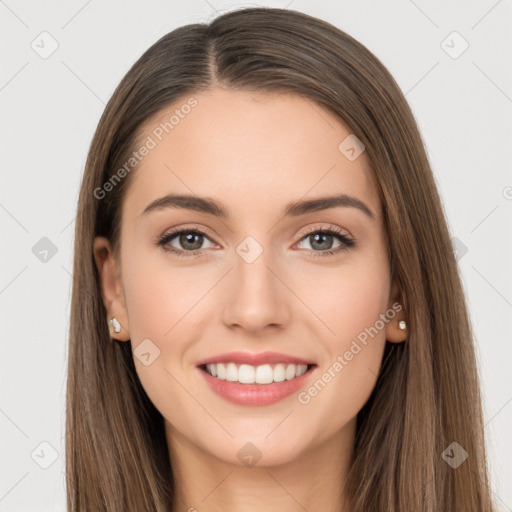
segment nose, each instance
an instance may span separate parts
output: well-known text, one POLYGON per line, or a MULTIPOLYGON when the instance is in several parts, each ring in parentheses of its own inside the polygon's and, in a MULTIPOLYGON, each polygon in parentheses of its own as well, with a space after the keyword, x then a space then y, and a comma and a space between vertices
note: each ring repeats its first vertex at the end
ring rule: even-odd
POLYGON ((261 255, 253 262, 249 262, 236 255, 233 269, 229 274, 223 290, 223 305, 222 318, 225 325, 232 329, 238 329, 252 334, 267 333, 269 329, 280 330, 288 324, 290 316, 290 299, 293 295, 285 284, 286 280, 283 274, 264 250, 261 255))

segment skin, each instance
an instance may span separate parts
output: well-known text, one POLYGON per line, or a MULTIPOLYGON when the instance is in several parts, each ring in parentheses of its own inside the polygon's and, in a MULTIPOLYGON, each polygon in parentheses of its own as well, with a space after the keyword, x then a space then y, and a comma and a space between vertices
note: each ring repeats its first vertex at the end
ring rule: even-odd
MULTIPOLYGON (((270 350, 302 357, 319 365, 304 391, 333 364, 365 328, 371 327, 399 298, 399 288, 391 283, 386 234, 381 215, 381 205, 364 152, 352 162, 337 147, 351 132, 325 108, 294 95, 251 93, 217 88, 193 95, 199 103, 138 165, 123 203, 120 258, 117 262, 107 239, 99 236, 93 244, 108 318, 116 317, 122 325, 121 333, 111 335, 121 342, 131 339, 133 349, 149 337, 161 353, 148 367, 134 356, 137 373, 146 392, 164 418, 177 495, 176 510, 240 511, 267 510, 339 510, 345 499, 342 490, 354 441, 356 417, 375 387, 386 339, 397 344, 406 338, 397 323, 406 317, 402 308, 307 405, 298 402, 297 393, 269 406, 258 407, 232 404, 210 390, 196 367, 199 360, 236 349, 254 353, 270 350), (231 212, 227 219, 189 210, 168 208, 141 215, 146 205, 168 193, 189 194, 217 199, 231 212), (372 219, 355 207, 338 207, 286 219, 279 215, 287 203, 337 194, 348 194, 364 202, 376 217, 372 219), (176 227, 206 229, 200 255, 182 258, 155 245, 155 239, 176 227), (313 254, 344 245, 336 236, 328 237, 324 246, 311 239, 306 230, 337 227, 357 243, 345 251, 323 257, 313 254), (264 248, 262 254, 250 265, 235 250, 250 235, 264 248), (256 465, 248 468, 236 454, 249 441, 262 453, 256 465)), ((187 97, 154 116, 142 128, 142 139, 186 101, 187 97)), ((178 235, 168 245, 186 251, 178 235)))

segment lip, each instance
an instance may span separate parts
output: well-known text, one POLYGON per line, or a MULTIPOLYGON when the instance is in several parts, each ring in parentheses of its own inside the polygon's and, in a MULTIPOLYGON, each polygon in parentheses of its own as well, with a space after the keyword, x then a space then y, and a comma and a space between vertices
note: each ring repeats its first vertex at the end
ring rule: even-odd
POLYGON ((204 366, 199 366, 197 370, 212 391, 222 398, 230 402, 238 405, 253 406, 266 406, 277 402, 297 392, 306 385, 308 380, 316 373, 317 365, 313 364, 308 366, 308 370, 302 375, 291 380, 286 380, 282 382, 275 382, 271 384, 242 384, 237 382, 222 380, 212 376, 206 370, 204 366))
POLYGON ((197 363, 198 368, 207 364, 224 363, 232 362, 236 364, 248 364, 252 366, 257 366, 265 364, 290 363, 300 365, 315 365, 314 361, 310 361, 294 356, 288 355, 283 353, 271 352, 269 351, 255 354, 247 352, 238 351, 236 352, 230 352, 211 357, 203 360, 197 363))

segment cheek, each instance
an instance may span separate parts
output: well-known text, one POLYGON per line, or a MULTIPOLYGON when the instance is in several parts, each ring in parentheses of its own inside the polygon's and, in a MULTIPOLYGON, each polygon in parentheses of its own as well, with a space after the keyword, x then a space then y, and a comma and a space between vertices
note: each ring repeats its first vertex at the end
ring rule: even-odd
POLYGON ((373 260, 371 264, 352 265, 346 269, 341 269, 334 281, 333 272, 328 276, 314 281, 320 285, 314 288, 303 288, 302 292, 309 304, 315 304, 315 314, 324 322, 324 327, 319 323, 318 338, 319 350, 322 354, 321 367, 317 369, 317 377, 298 396, 298 402, 304 406, 304 421, 307 422, 323 418, 327 426, 325 434, 327 436, 354 418, 366 402, 374 388, 380 368, 385 342, 385 328, 387 324, 382 318, 389 319, 394 316, 394 312, 386 314, 389 299, 390 283, 386 261, 373 260))
MULTIPOLYGON (((152 402, 165 418, 178 425, 185 421, 181 428, 187 429, 186 417, 192 417, 196 412, 195 403, 182 386, 187 377, 186 370, 188 349, 197 339, 197 334, 194 330, 195 315, 200 314, 201 308, 196 306, 203 292, 198 293, 198 277, 192 272, 184 272, 179 269, 171 270, 168 265, 164 268, 159 263, 145 264, 140 263, 131 267, 124 266, 127 276, 124 282, 131 340, 136 371, 142 385, 152 402), (150 346, 158 355, 147 367, 142 360, 137 360, 137 347, 150 346), (157 349, 145 341, 150 339, 157 349), (142 345, 143 340, 147 345, 142 345)), ((186 388, 196 397, 198 392, 186 384, 186 388)))
POLYGON ((125 265, 124 287, 132 341, 135 345, 145 338, 153 338, 161 343, 172 337, 175 327, 180 328, 182 320, 186 323, 189 319, 187 312, 192 309, 201 297, 202 291, 201 283, 205 283, 194 270, 172 269, 169 264, 155 261, 141 259, 141 264, 125 265))
POLYGON ((343 280, 338 286, 335 293, 330 302, 331 312, 335 326, 334 330, 341 335, 340 341, 344 344, 348 338, 352 339, 357 337, 361 333, 375 324, 380 314, 384 313, 387 305, 389 292, 389 281, 384 274, 374 272, 358 273, 354 272, 343 280))
MULTIPOLYGON (((351 340, 375 324, 381 314, 385 313, 389 301, 390 285, 390 278, 385 259, 376 258, 368 261, 363 260, 353 264, 341 265, 338 269, 328 268, 319 268, 311 279, 296 279, 294 289, 309 307, 318 320, 317 324, 318 328, 317 333, 323 341, 330 355, 335 351, 343 350, 351 340)), ((382 336, 384 336, 384 330, 380 328, 382 336)))

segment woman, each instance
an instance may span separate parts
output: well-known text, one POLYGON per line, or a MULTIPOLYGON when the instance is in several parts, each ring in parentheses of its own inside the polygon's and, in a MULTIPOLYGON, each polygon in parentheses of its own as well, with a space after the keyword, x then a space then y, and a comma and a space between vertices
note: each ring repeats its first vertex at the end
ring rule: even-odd
POLYGON ((487 475, 478 377, 470 324, 444 213, 417 125, 400 89, 384 66, 365 47, 332 25, 299 12, 267 8, 248 8, 221 15, 208 24, 189 25, 172 31, 147 50, 124 77, 107 106, 92 142, 81 187, 77 214, 67 397, 67 472, 68 510, 149 511, 206 510, 478 511, 493 511, 487 475))

